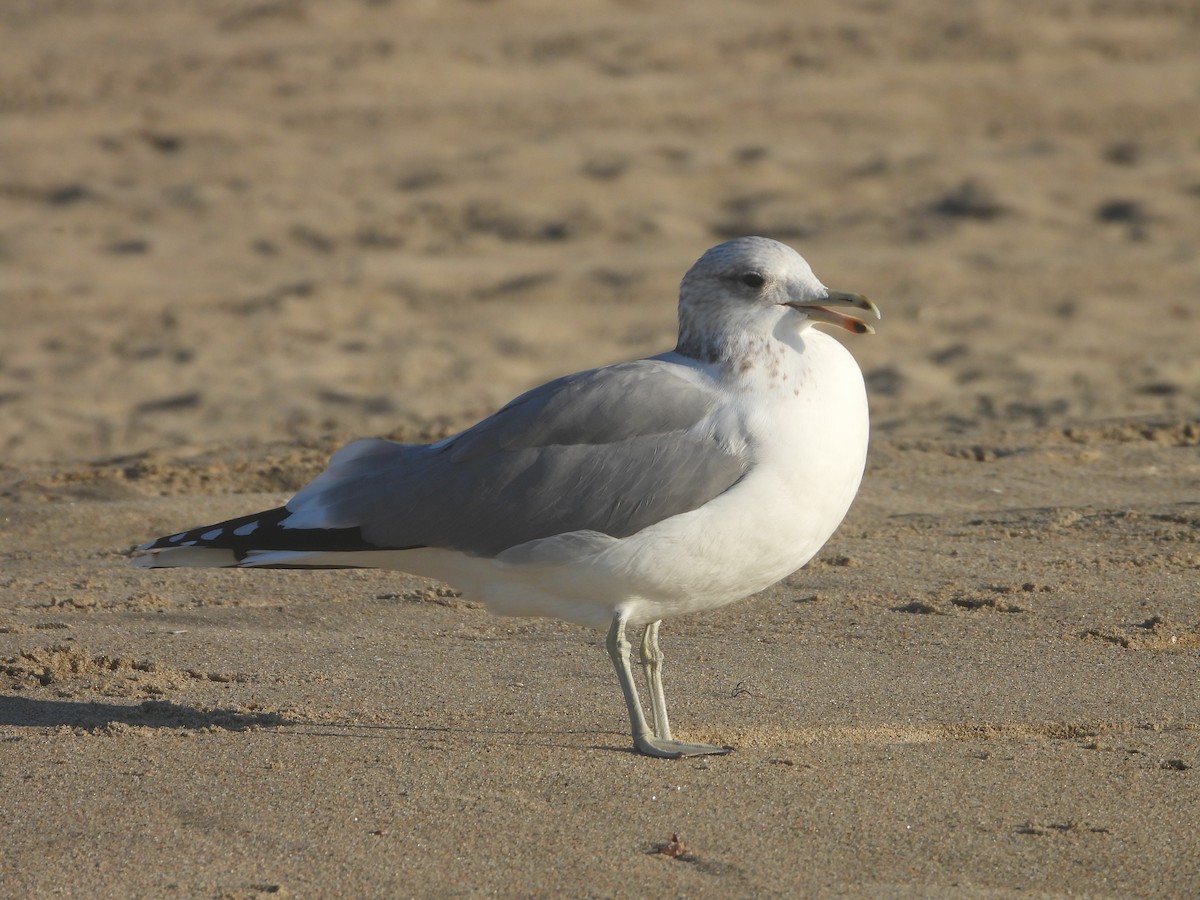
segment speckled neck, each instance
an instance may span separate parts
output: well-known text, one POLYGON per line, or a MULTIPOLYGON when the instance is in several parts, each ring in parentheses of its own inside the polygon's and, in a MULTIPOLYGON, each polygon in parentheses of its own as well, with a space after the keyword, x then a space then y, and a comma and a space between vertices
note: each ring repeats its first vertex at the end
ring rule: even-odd
POLYGON ((718 366, 724 371, 732 374, 745 373, 761 365, 778 365, 777 361, 788 351, 784 343, 775 332, 780 320, 762 316, 761 309, 757 315, 735 316, 724 316, 697 314, 695 309, 681 315, 680 332, 675 352, 704 363, 718 366))
POLYGON ((679 338, 675 349, 677 353, 707 364, 714 364, 731 357, 730 349, 727 341, 722 341, 722 336, 714 333, 681 328, 679 338))

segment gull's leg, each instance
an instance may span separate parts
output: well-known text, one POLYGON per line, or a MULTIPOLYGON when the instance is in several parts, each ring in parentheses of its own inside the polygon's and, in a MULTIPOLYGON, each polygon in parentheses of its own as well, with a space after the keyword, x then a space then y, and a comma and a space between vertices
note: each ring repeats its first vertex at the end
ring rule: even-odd
POLYGON ((667 714, 662 678, 663 655, 659 646, 658 635, 661 619, 647 625, 643 634, 640 651, 640 656, 650 695, 652 705, 655 736, 668 741, 672 739, 669 721, 667 714))
MULTIPOLYGON (((631 646, 625 637, 626 616, 618 612, 614 617, 607 636, 606 647, 615 669, 620 683, 630 718, 635 750, 645 755, 662 758, 675 758, 698 755, 723 754, 730 752, 732 748, 689 743, 655 737, 651 732, 639 700, 635 684, 630 660, 631 646)), ((665 700, 663 708, 665 722, 665 700)))
POLYGON ((653 739, 642 708, 633 679, 630 663, 631 646, 625 637, 625 617, 619 613, 614 617, 606 639, 606 649, 615 668, 624 697, 630 719, 635 748, 641 751, 642 744, 653 739))

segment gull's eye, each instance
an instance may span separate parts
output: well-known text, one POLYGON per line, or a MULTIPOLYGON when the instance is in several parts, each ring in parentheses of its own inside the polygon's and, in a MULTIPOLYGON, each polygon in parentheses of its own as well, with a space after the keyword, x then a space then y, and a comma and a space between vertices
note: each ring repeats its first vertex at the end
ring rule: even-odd
POLYGON ((751 288, 756 290, 762 288, 765 283, 765 279, 761 274, 754 272, 749 272, 742 275, 741 279, 742 283, 751 288))

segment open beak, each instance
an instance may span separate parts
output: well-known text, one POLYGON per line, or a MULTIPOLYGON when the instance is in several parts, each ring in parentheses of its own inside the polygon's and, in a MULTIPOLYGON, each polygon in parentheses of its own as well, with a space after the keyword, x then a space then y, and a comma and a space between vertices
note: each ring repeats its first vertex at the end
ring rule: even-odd
POLYGON ((882 317, 878 308, 870 299, 860 294, 830 290, 827 297, 819 301, 800 303, 794 302, 783 304, 802 312, 810 319, 835 325, 853 333, 874 333, 874 328, 861 318, 841 313, 829 308, 836 306, 851 306, 871 313, 878 319, 882 317))

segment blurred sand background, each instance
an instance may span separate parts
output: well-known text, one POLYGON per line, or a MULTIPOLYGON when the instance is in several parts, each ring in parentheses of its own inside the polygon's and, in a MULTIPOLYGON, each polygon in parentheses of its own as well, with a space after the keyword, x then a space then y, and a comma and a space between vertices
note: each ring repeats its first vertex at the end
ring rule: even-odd
POLYGON ((1200 8, 1194 0, 753 3, 547 2, 8 0, 0 5, 0 793, 0 896, 161 897, 535 895, 1193 896, 1200 893, 1200 114, 1200 8), (426 440, 453 432, 552 375, 665 350, 673 344, 677 279, 707 246, 737 234, 766 234, 798 247, 829 286, 870 294, 885 312, 877 336, 847 340, 867 375, 875 421, 872 455, 857 505, 818 561, 757 599, 664 628, 672 712, 682 736, 736 744, 731 757, 663 763, 632 756, 620 696, 598 634, 552 621, 501 620, 428 581, 368 572, 132 571, 127 551, 146 538, 281 502, 354 435, 426 440))

